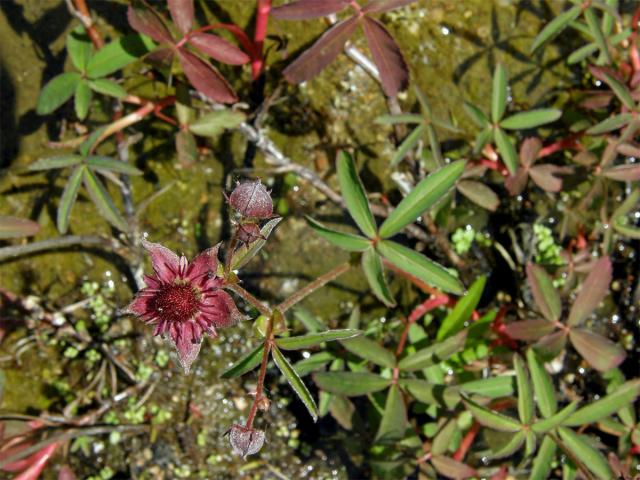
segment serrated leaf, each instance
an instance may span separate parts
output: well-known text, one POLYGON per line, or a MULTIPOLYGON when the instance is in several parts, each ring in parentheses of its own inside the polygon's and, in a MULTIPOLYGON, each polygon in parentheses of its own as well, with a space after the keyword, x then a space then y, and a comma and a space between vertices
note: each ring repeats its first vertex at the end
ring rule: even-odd
POLYGON ((87 72, 90 78, 96 79, 108 76, 123 68, 154 49, 155 45, 153 41, 145 35, 139 34, 130 34, 118 38, 102 47, 89 61, 87 67, 87 72))
POLYGON ((99 213, 110 223, 121 231, 127 231, 129 227, 125 220, 124 220, 115 206, 108 192, 104 186, 89 168, 83 168, 83 182, 88 193, 92 201, 97 208, 99 213))
POLYGON ((313 398, 305 385, 286 358, 282 354, 278 348, 274 345, 271 350, 274 361, 276 365, 282 373, 296 394, 306 407, 314 422, 316 422, 318 417, 318 410, 315 402, 313 398))
POLYGON ((380 227, 379 234, 381 238, 388 238, 399 232, 407 225, 414 222, 422 214, 444 196, 453 186, 462 173, 465 167, 465 162, 461 160, 452 163, 441 168, 429 175, 421 181, 416 186, 400 203, 391 213, 380 227))
POLYGON ((77 69, 84 72, 92 53, 92 44, 83 26, 77 26, 72 32, 68 34, 66 43, 67 51, 72 62, 77 69))
POLYGON ((362 254, 361 263, 363 271, 371 289, 378 299, 388 306, 391 307, 395 306, 395 301, 388 287, 381 261, 379 255, 373 248, 369 248, 362 254))
MULTIPOLYGON (((37 234, 40 229, 40 225, 38 223, 28 219, 17 217, 0 215, 0 239, 15 238, 30 236, 37 234)), ((0 384, 0 394, 2 389, 0 384)))
POLYGON ((640 394, 640 379, 634 379, 623 384, 615 389, 615 391, 598 400, 592 402, 583 407, 571 415, 567 420, 563 422, 563 426, 579 426, 592 424, 601 420, 615 413, 627 405, 633 405, 636 399, 640 394))
POLYGON ((341 344, 350 352, 362 358, 382 367, 393 368, 396 366, 396 356, 390 351, 381 346, 378 342, 372 340, 364 336, 360 336, 358 337, 341 341, 341 344))
POLYGON ((337 174, 342 194, 349 212, 360 229, 367 237, 372 238, 376 235, 376 226, 373 215, 371 212, 362 181, 359 177, 353 159, 349 153, 345 151, 340 151, 336 160, 337 168, 337 174))
POLYGON ((262 249, 274 228, 282 221, 282 217, 278 217, 270 220, 260 229, 260 232, 262 237, 248 245, 244 245, 235 251, 232 261, 232 269, 236 270, 241 268, 245 265, 262 249))
POLYGON ((377 243, 376 247, 383 256, 398 268, 437 288, 449 293, 460 294, 464 292, 464 287, 460 281, 443 267, 427 258, 427 257, 413 250, 389 240, 384 240, 377 243))
POLYGON ((290 350, 295 350, 304 349, 315 346, 328 341, 342 340, 350 338, 356 337, 362 334, 361 330, 345 329, 340 330, 327 330, 322 332, 312 333, 300 336, 290 337, 282 337, 276 339, 276 343, 281 349, 290 350))
POLYGON ((581 328, 572 328, 569 333, 569 337, 573 346, 584 359, 594 368, 599 371, 604 372, 616 367, 625 359, 626 355, 624 350, 621 346, 602 336, 581 328))
POLYGON ((457 190, 470 200, 481 207, 494 212, 498 207, 500 203, 499 197, 491 188, 480 182, 473 180, 460 180, 457 185, 457 190))
POLYGON ((516 173, 518 165, 518 156, 514 146, 511 140, 505 132, 501 128, 497 127, 494 130, 494 136, 501 158, 512 175, 516 173))
POLYGON ((605 457, 586 440, 583 436, 576 433, 571 429, 560 427, 558 430, 560 437, 565 445, 585 466, 601 480, 609 480, 615 477, 612 472, 605 457))
POLYGON ((553 440, 548 436, 544 436, 537 455, 534 460, 529 478, 531 480, 546 479, 551 471, 552 467, 552 463, 557 447, 553 440))
POLYGON ((224 372, 220 377, 226 379, 239 377, 256 368, 261 362, 264 351, 264 344, 261 343, 227 369, 224 372))
POLYGON ((582 9, 579 5, 573 7, 557 16, 543 28, 543 29, 535 38, 531 46, 530 51, 533 52, 545 43, 554 37, 558 34, 580 15, 582 9))
POLYGON ((389 390, 386 401, 385 407, 379 427, 374 440, 376 442, 386 443, 395 442, 402 439, 405 435, 406 430, 408 425, 406 407, 400 390, 397 384, 393 384, 389 390))
POLYGON ((232 129, 238 127, 246 119, 246 115, 242 112, 228 109, 218 110, 205 114, 189 124, 189 130, 196 135, 203 136, 209 136, 213 137, 218 135, 226 129, 232 129))
POLYGON ((518 413, 521 423, 528 425, 533 417, 534 409, 534 402, 529 376, 523 361, 518 354, 514 354, 513 359, 514 367, 516 372, 517 388, 518 413))
POLYGON ((90 167, 96 169, 100 169, 128 175, 138 176, 144 173, 130 164, 110 157, 93 155, 86 158, 86 164, 90 167))
POLYGON ((609 286, 612 280, 612 267, 611 262, 608 256, 604 256, 595 263, 591 271, 582 285, 570 311, 568 322, 568 326, 578 326, 592 313, 605 298, 609 290, 609 286))
POLYGON ((68 230, 70 215, 71 211, 76 200, 79 189, 83 176, 84 170, 87 168, 83 166, 78 166, 73 171, 67 181, 57 209, 57 229, 61 234, 65 234, 68 230))
POLYGON ((36 108, 36 112, 40 115, 46 115, 54 111, 69 100, 74 95, 77 86, 81 79, 81 75, 76 72, 66 72, 55 77, 46 84, 40 92, 36 108))
POLYGON ((92 92, 89 85, 88 81, 84 80, 80 80, 76 86, 75 97, 75 103, 74 103, 76 115, 77 115, 78 119, 83 120, 85 119, 88 113, 91 104, 92 96, 92 92))
POLYGON ((455 335, 435 344, 429 346, 407 356, 398 362, 398 367, 404 371, 411 371, 420 370, 440 362, 446 360, 451 356, 464 348, 468 331, 465 330, 455 335))
POLYGON ((536 109, 528 111, 517 113, 508 117, 500 122, 500 126, 505 129, 511 130, 530 129, 553 122, 560 118, 562 114, 562 111, 558 109, 536 109))
POLYGON ((488 409, 476 403, 470 399, 463 397, 462 400, 466 407, 477 421, 482 425, 503 432, 517 432, 522 430, 522 425, 515 420, 509 417, 494 411, 488 409))
POLYGON ((349 233, 332 230, 326 227, 309 216, 305 216, 306 220, 313 230, 320 236, 332 244, 344 250, 352 252, 362 252, 366 250, 371 246, 371 242, 369 239, 349 233))
POLYGON ((440 341, 458 332, 464 328, 464 323, 470 319, 473 312, 476 308, 481 298, 486 282, 486 276, 480 276, 472 285, 466 293, 458 301, 454 307, 443 321, 437 333, 436 340, 440 341))
POLYGON ((557 410, 557 402, 551 377, 544 367, 544 365, 537 356, 533 349, 528 349, 526 353, 531 378, 535 395, 535 399, 539 410, 543 417, 548 418, 555 414, 557 410))
POLYGON ((533 432, 538 434, 545 433, 561 425, 577 409, 579 403, 577 400, 572 402, 555 414, 545 419, 536 422, 530 427, 533 432))
POLYGON ((83 157, 79 155, 69 154, 63 155, 40 159, 30 165, 29 166, 29 170, 36 171, 63 168, 80 164, 83 160, 83 157))
POLYGON ((507 77, 505 67, 501 64, 497 64, 494 71, 493 78, 491 113, 493 123, 498 123, 501 119, 505 112, 508 92, 507 77))
POLYGON ((561 312, 561 301, 557 291, 553 284, 551 279, 543 268, 535 264, 529 263, 526 268, 527 272, 527 280, 536 304, 541 313, 550 321, 554 322, 559 319, 561 312))
POLYGON ((392 383, 392 379, 383 377, 369 372, 339 372, 319 372, 313 375, 314 380, 318 387, 324 390, 332 393, 351 397, 364 395, 382 390, 388 387, 392 383))
POLYGON ((120 99, 125 97, 127 95, 127 91, 120 85, 116 82, 112 80, 106 79, 102 79, 89 80, 89 85, 92 90, 99 93, 120 99))

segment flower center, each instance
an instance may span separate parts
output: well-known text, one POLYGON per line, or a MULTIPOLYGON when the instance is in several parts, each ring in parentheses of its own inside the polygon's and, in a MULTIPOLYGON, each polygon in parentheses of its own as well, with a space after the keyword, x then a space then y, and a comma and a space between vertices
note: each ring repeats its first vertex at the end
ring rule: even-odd
POLYGON ((154 298, 153 303, 153 308, 158 316, 168 321, 179 322, 185 322, 192 318, 198 310, 199 302, 199 294, 190 284, 174 283, 163 285, 154 298))

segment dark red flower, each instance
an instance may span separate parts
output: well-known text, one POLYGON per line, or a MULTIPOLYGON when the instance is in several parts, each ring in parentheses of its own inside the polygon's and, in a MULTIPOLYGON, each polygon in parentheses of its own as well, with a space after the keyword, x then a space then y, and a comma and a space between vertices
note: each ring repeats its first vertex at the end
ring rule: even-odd
POLYGON ((190 264, 185 256, 180 257, 172 251, 161 245, 143 240, 143 245, 150 254, 155 275, 145 275, 144 279, 147 287, 140 291, 125 311, 138 316, 148 324, 155 324, 154 336, 166 334, 177 350, 182 365, 186 374, 200 351, 203 333, 215 338, 217 328, 232 326, 244 317, 238 310, 231 296, 222 289, 223 279, 216 276, 218 262, 217 255, 219 245, 202 252, 190 264))
POLYGON ((265 219, 273 217, 273 203, 269 192, 259 179, 254 181, 248 181, 238 184, 229 197, 229 204, 244 217, 259 219, 265 219))
POLYGON ((241 425, 235 424, 227 431, 234 454, 240 455, 244 458, 249 455, 257 453, 263 446, 266 432, 241 425))

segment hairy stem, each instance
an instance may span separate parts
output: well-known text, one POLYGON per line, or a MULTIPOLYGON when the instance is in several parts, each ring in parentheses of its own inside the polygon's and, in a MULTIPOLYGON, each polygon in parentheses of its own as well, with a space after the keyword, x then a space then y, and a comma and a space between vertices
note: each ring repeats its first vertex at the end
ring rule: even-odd
POLYGON ((314 292, 321 287, 335 279, 350 270, 351 266, 350 262, 345 262, 319 277, 315 280, 296 292, 277 306, 278 310, 283 313, 291 307, 302 300, 306 297, 314 292))
POLYGON ((234 292, 235 293, 248 303, 255 307, 261 314, 270 317, 272 313, 271 309, 238 284, 236 283, 230 283, 225 285, 225 288, 234 292))
POLYGON ((257 411, 258 406, 263 397, 262 395, 268 360, 273 341, 273 318, 269 317, 267 328, 264 352, 263 353, 255 395, 246 424, 246 428, 251 428, 257 411))

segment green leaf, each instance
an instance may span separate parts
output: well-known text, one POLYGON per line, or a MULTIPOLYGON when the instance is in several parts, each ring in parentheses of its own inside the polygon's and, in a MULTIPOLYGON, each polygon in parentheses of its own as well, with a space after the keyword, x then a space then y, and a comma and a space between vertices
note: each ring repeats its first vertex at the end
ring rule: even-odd
POLYGON ((621 128, 630 123, 633 119, 634 115, 630 113, 623 113, 621 114, 612 116, 602 121, 586 130, 586 133, 590 135, 597 135, 620 129, 621 128))
POLYGON ((373 292, 379 300, 389 307, 395 306, 395 301, 388 287, 381 261, 379 256, 373 248, 370 248, 363 253, 361 260, 363 272, 373 292))
POLYGON ((94 155, 86 157, 86 164, 91 168, 111 171, 113 172, 136 176, 144 174, 143 172, 130 164, 110 157, 102 156, 95 156, 94 155))
POLYGON ((600 51, 600 53, 603 57, 606 64, 611 63, 611 58, 606 40, 599 23, 598 18, 593 8, 589 7, 584 10, 584 17, 591 33, 600 51))
POLYGON ((314 380, 318 387, 331 393, 348 396, 359 396, 364 395, 382 390, 388 387, 392 383, 392 379, 383 377, 369 372, 319 372, 313 375, 314 380))
POLYGON ((87 72, 90 78, 94 79, 107 76, 123 68, 136 60, 140 57, 150 52, 156 46, 149 37, 139 34, 131 34, 119 38, 103 47, 92 57, 87 66, 87 72))
POLYGON ((545 433, 559 426, 577 409, 579 403, 577 400, 572 402, 555 414, 545 419, 535 422, 531 427, 532 431, 538 434, 545 433))
POLYGON ((532 480, 546 479, 551 471, 552 467, 552 463, 557 447, 553 440, 548 436, 544 436, 537 455, 533 461, 533 463, 529 479, 532 480))
POLYGON ((618 344, 602 336, 587 330, 580 328, 572 328, 569 333, 569 337, 573 346, 578 352, 592 367, 601 372, 605 372, 618 366, 625 359, 626 354, 623 348, 618 344))
POLYGON ((282 354, 278 348, 274 345, 271 351, 275 363, 286 379, 294 391, 306 407, 314 422, 316 422, 318 417, 318 410, 314 400, 307 388, 293 368, 286 358, 282 354))
POLYGON ((224 372, 220 377, 226 379, 239 377, 256 368, 261 362, 264 351, 264 343, 261 343, 227 369, 224 372))
POLYGON ((505 67, 501 64, 497 64, 494 71, 493 78, 492 100, 491 109, 491 115, 493 123, 498 123, 504 114, 506 107, 508 92, 507 77, 505 67))
POLYGON ((549 374, 533 349, 527 349, 526 354, 537 405, 543 417, 548 418, 555 414, 557 410, 557 402, 552 380, 549 374))
POLYGON ((196 135, 203 136, 214 137, 220 134, 226 129, 232 129, 238 127, 242 122, 246 120, 246 116, 243 112, 227 109, 223 109, 210 112, 200 117, 189 125, 189 130, 196 135))
POLYGON ((618 233, 624 236, 635 239, 640 239, 640 228, 633 227, 625 224, 619 220, 621 219, 615 219, 612 223, 614 229, 618 233))
POLYGON ((399 232, 407 225, 414 222, 422 214, 444 196, 453 186, 464 170, 465 162, 461 160, 452 163, 439 169, 428 176, 421 181, 416 186, 400 203, 391 213, 384 222, 380 228, 379 235, 383 238, 388 238, 399 232))
POLYGON ((495 140, 501 157, 503 161, 512 175, 516 173, 518 166, 518 156, 514 146, 511 140, 505 132, 501 128, 497 127, 494 131, 495 140))
POLYGON ((459 295, 464 292, 464 287, 460 281, 442 266, 432 261, 423 255, 413 250, 388 240, 382 240, 377 245, 378 251, 388 260, 398 268, 441 290, 459 295))
POLYGON ((553 122, 560 118, 562 114, 562 110, 556 109, 536 109, 528 111, 517 113, 508 117, 500 122, 500 126, 505 129, 512 130, 529 129, 553 122))
POLYGON ((423 123, 424 119, 421 115, 417 114, 399 114, 395 115, 382 115, 377 117, 374 121, 374 123, 384 125, 409 124, 416 124, 423 123))
POLYGON ((84 72, 92 53, 92 44, 83 26, 77 26, 72 32, 68 34, 66 44, 67 50, 72 62, 77 69, 84 72))
POLYGON ((572 65, 580 62, 599 49, 595 43, 589 43, 577 49, 571 53, 567 59, 567 64, 572 65))
POLYGON ((407 390, 410 395, 420 402, 430 405, 438 405, 452 410, 459 402, 461 397, 457 389, 443 385, 436 384, 420 379, 400 379, 399 383, 401 387, 407 390))
POLYGON ((95 205, 101 215, 115 227, 122 231, 127 231, 129 228, 126 222, 122 217, 115 206, 108 192, 100 181, 89 168, 83 168, 83 182, 88 193, 92 201, 95 205))
POLYGON ((517 432, 522 430, 522 426, 516 420, 494 411, 488 409, 472 401, 471 399, 463 397, 462 400, 466 407, 477 421, 482 425, 503 432, 517 432))
POLYGON ((444 419, 444 424, 438 431, 433 439, 431 449, 431 453, 434 455, 446 454, 449 450, 450 446, 455 435, 459 433, 459 429, 455 418, 444 419))
POLYGON ((68 230, 70 215, 72 208, 75 203, 84 172, 87 167, 81 166, 77 166, 68 179, 61 197, 57 212, 57 229, 61 234, 65 234, 68 230))
POLYGON ((583 283, 570 311, 568 321, 568 326, 578 326, 593 312, 604 299, 609 291, 609 286, 613 277, 611 261, 608 256, 603 256, 594 265, 586 279, 583 283))
POLYGON ((38 160, 29 166, 29 170, 36 171, 63 168, 80 164, 83 160, 83 157, 79 155, 69 154, 67 155, 55 156, 38 160))
POLYGON ((397 385, 392 385, 388 393, 383 415, 374 441, 384 443, 396 442, 404 437, 408 425, 406 407, 402 397, 402 393, 397 385))
POLYGON ((487 117, 479 108, 472 104, 467 102, 463 102, 463 107, 465 111, 476 124, 479 128, 485 128, 489 125, 489 121, 487 117))
POLYGON ((91 105, 92 96, 92 92, 88 83, 86 80, 80 80, 76 86, 75 97, 75 111, 78 119, 83 120, 85 119, 88 113, 89 109, 91 105))
POLYGON ((563 424, 565 426, 579 426, 592 424, 613 414, 625 406, 633 404, 640 393, 640 379, 633 379, 616 388, 614 392, 607 395, 599 400, 593 402, 583 407, 568 418, 563 424))
POLYGON ((537 35, 532 44, 530 51, 533 52, 558 34, 580 15, 582 9, 580 5, 573 7, 557 16, 543 28, 543 30, 537 35))
POLYGON ((376 225, 372 214, 369 205, 363 185, 359 177, 353 160, 350 154, 345 151, 338 152, 337 165, 337 174, 342 194, 349 212, 354 220, 361 230, 367 237, 372 238, 376 235, 376 225))
POLYGON ((517 388, 518 412, 521 423, 528 425, 531 421, 533 417, 534 407, 534 402, 529 376, 523 361, 518 354, 514 354, 513 359, 514 367, 516 372, 517 388))
POLYGON ((235 251, 232 261, 232 269, 236 270, 241 268, 245 265, 262 249, 274 228, 282 221, 282 217, 278 217, 270 220, 260 229, 260 232, 262 237, 248 245, 243 245, 235 251))
POLYGON ((610 86, 613 92, 618 98, 628 109, 632 111, 636 109, 635 103, 627 87, 615 78, 605 71, 601 69, 598 76, 602 78, 602 80, 610 86))
POLYGON ((472 285, 464 296, 460 298, 454 307, 443 321, 437 333, 436 339, 440 341, 458 332, 463 329, 464 323, 470 319, 473 312, 477 306, 483 293, 486 282, 486 276, 480 276, 472 285))
MULTIPOLYGON (((336 359, 335 355, 327 351, 324 351, 314 354, 295 363, 293 366, 299 376, 303 377, 317 370, 324 369, 327 364, 336 359)), ((319 409, 321 412, 322 409, 319 404, 319 409)))
POLYGON ((396 365, 396 356, 390 351, 381 346, 378 342, 372 340, 364 336, 360 336, 358 337, 341 341, 341 343, 347 350, 361 358, 370 361, 375 364, 383 367, 394 368, 396 365))
POLYGON ((76 90, 76 88, 81 79, 80 75, 76 72, 63 73, 55 77, 46 84, 41 91, 37 101, 36 112, 40 115, 45 115, 50 114, 72 97, 76 90))
POLYGON ((441 342, 436 343, 409 355, 404 358, 398 363, 398 367, 404 371, 410 371, 421 370, 440 362, 446 360, 454 354, 463 349, 466 341, 467 331, 465 330, 441 342))
POLYGON ((352 252, 361 252, 366 250, 371 246, 371 242, 369 239, 349 233, 332 230, 326 227, 309 216, 305 216, 307 221, 317 234, 332 244, 344 250, 352 252))
POLYGON ((558 432, 564 444, 585 466, 601 480, 610 480, 615 477, 612 472, 605 457, 586 440, 583 436, 576 433, 571 429, 560 427, 558 432))
POLYGON ((478 133, 475 138, 473 152, 475 156, 480 153, 487 143, 491 142, 494 137, 494 129, 491 127, 487 127, 478 133))
POLYGON ((474 203, 490 211, 495 211, 498 207, 500 203, 499 197, 497 195, 494 191, 483 183, 473 180, 460 180, 457 185, 457 190, 474 203))
POLYGON ((116 82, 112 80, 106 79, 98 79, 94 80, 90 80, 89 83, 90 88, 96 92, 113 97, 120 99, 125 97, 127 95, 127 91, 120 85, 116 82))
POLYGON ((421 124, 415 127, 406 138, 401 143, 391 159, 390 164, 392 167, 396 166, 399 162, 403 160, 408 153, 417 145, 418 141, 422 138, 426 128, 426 124, 421 124))
POLYGON ((505 397, 512 395, 515 391, 514 386, 514 377, 512 376, 502 375, 504 376, 497 376, 466 382, 458 385, 459 389, 468 395, 471 394, 476 394, 490 399, 505 397))
POLYGON ((361 330, 345 329, 340 330, 327 330, 322 332, 314 333, 293 337, 282 337, 276 339, 276 344, 281 348, 287 350, 298 350, 316 346, 324 342, 330 341, 341 340, 356 337, 362 334, 361 330))
POLYGON ((432 455, 431 461, 436 470, 441 474, 448 478, 457 479, 464 479, 478 476, 478 472, 473 468, 463 463, 452 458, 441 455, 432 455))
POLYGON ((301 322, 307 330, 311 333, 323 331, 327 329, 326 325, 316 316, 311 313, 307 310, 301 307, 296 307, 293 311, 294 318, 301 322))
MULTIPOLYGON (((40 226, 38 223, 28 219, 17 217, 0 215, 0 239, 16 238, 35 235, 40 230, 40 226)), ((1 400, 2 386, 2 374, 0 369, 0 398, 1 400)))
POLYGON ((561 312, 561 301, 557 291, 553 285, 552 280, 543 268, 535 264, 529 263, 526 268, 527 274, 527 280, 536 304, 541 313, 550 321, 554 322, 559 319, 561 312))
POLYGON ((525 440, 526 434, 524 430, 520 430, 511 436, 510 440, 503 445, 502 447, 495 451, 491 454, 486 456, 489 459, 499 459, 512 456, 516 452, 520 449, 523 444, 525 440))

